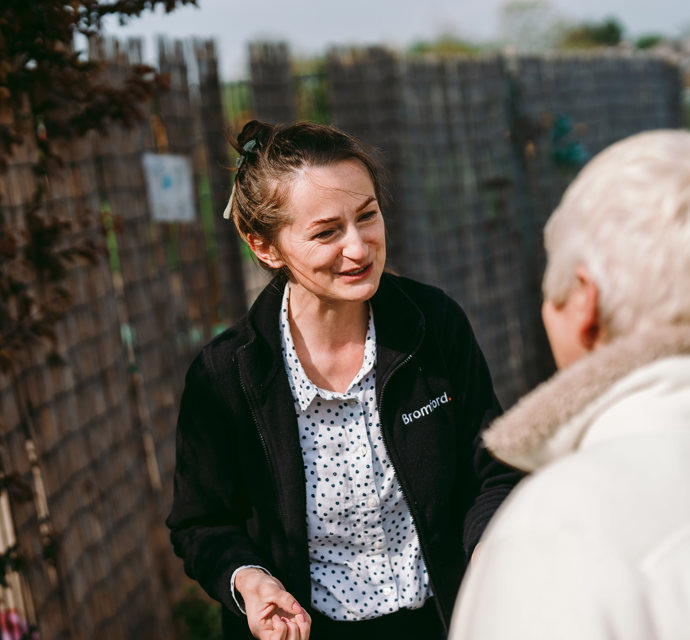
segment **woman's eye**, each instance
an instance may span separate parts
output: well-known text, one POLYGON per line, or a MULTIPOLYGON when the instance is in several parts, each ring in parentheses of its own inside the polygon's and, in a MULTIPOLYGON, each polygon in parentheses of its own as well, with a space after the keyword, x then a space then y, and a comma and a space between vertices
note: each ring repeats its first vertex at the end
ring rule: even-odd
POLYGON ((371 211, 363 213, 360 217, 360 221, 366 221, 376 216, 378 212, 374 210, 375 211, 371 211))
POLYGON ((326 239, 330 237, 331 237, 335 230, 329 229, 320 232, 314 235, 312 239, 326 239))

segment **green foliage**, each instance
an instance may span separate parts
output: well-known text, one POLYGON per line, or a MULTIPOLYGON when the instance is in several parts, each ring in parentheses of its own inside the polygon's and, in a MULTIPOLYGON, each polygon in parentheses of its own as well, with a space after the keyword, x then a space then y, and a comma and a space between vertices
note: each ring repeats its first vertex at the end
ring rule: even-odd
POLYGON ((221 619, 221 609, 220 604, 201 595, 196 587, 190 586, 182 599, 176 603, 173 609, 173 619, 179 640, 221 640, 222 636, 221 619))
MULTIPOLYGON (((293 63, 293 78, 298 119, 317 123, 326 124, 331 123, 331 110, 329 96, 327 70, 327 60, 321 57, 299 59, 293 63)), ((254 118, 250 86, 249 81, 236 81, 225 83, 222 87, 223 101, 230 132, 235 135, 239 132, 245 123, 254 118)))
POLYGON ((419 41, 415 43, 408 48, 408 53, 412 55, 434 54, 439 56, 464 55, 473 55, 481 52, 483 48, 476 44, 448 34, 440 37, 433 41, 419 41))
POLYGON ((623 35, 623 26, 614 18, 610 18, 599 23, 586 23, 575 25, 564 30, 559 39, 558 46, 564 49, 585 49, 601 47, 614 46, 621 42, 623 35))
POLYGON ((298 72, 294 77, 296 93, 298 119, 323 124, 331 123, 331 111, 327 78, 327 63, 325 59, 317 58, 308 66, 303 63, 298 67, 298 72))
POLYGON ((253 118, 252 111, 253 107, 249 81, 241 80, 226 83, 222 85, 222 95, 226 116, 226 120, 229 124, 229 128, 232 135, 238 134, 244 124, 253 118))
POLYGON ((652 48, 664 41, 664 36, 659 34, 648 34, 638 37, 635 41, 635 46, 639 49, 644 50, 652 48))

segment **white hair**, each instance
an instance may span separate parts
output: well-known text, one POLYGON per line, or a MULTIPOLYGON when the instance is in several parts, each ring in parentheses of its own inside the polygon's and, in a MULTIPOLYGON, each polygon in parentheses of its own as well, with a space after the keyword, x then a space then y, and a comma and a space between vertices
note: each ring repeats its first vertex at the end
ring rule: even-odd
POLYGON ((575 270, 580 264, 587 268, 599 291, 599 320, 611 338, 654 326, 683 323, 690 323, 690 131, 658 130, 637 134, 611 145, 589 162, 566 191, 560 204, 547 222, 544 233, 547 262, 543 283, 544 298, 557 305, 565 301, 575 281, 575 270))

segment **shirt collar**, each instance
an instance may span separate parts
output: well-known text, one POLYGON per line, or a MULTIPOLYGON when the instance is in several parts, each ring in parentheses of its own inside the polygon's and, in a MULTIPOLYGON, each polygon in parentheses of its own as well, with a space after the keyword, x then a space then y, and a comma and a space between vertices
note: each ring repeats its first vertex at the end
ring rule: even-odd
POLYGON ((322 389, 313 384, 306 374, 296 352, 290 328, 288 310, 290 283, 287 282, 284 290, 280 312, 280 319, 281 345, 284 362, 294 400, 299 406, 301 411, 305 411, 317 395, 322 398, 329 400, 350 397, 358 392, 360 384, 364 378, 374 367, 376 363, 376 336, 372 307, 368 305, 369 315, 363 362, 359 371, 353 379, 345 393, 339 393, 322 389))

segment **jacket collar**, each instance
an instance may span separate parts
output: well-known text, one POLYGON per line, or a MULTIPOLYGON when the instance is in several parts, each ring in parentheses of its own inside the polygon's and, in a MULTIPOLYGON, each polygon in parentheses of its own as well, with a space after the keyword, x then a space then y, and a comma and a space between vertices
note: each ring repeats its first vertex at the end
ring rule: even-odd
POLYGON ((494 422, 484 435, 484 442, 493 455, 512 466, 527 471, 533 471, 544 464, 577 448, 589 426, 588 422, 573 420, 577 415, 608 391, 613 385, 633 371, 663 358, 681 354, 690 354, 690 325, 678 325, 648 330, 620 338, 600 348, 552 377, 525 396, 510 410, 494 422))
MULTIPOLYGON (((387 374, 416 349, 424 335, 425 321, 422 311, 407 295, 398 284, 398 277, 384 272, 377 291, 371 300, 377 337, 377 380, 385 380, 387 374)), ((266 286, 250 309, 248 314, 250 330, 246 348, 259 357, 242 358, 249 373, 248 380, 257 381, 256 391, 264 392, 269 388, 276 375, 284 372, 280 340, 279 318, 283 292, 286 281, 284 275, 278 275, 266 286)))
POLYGON ((247 391, 258 394, 261 399, 270 388, 275 377, 284 371, 281 351, 280 330, 279 326, 280 316, 280 310, 286 279, 282 273, 272 279, 260 293, 248 312, 248 337, 239 357, 243 368, 245 384, 250 386, 247 391))
POLYGON ((425 334, 425 318, 420 308, 405 292, 400 285, 398 277, 384 272, 377 292, 371 300, 377 337, 377 387, 384 382, 389 373, 417 349, 425 334))

